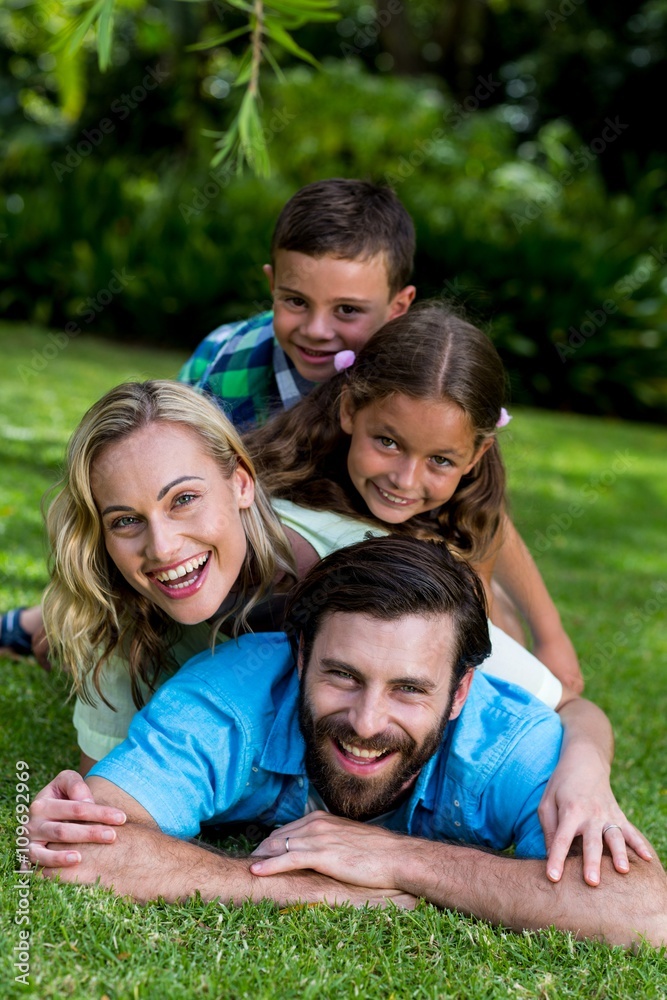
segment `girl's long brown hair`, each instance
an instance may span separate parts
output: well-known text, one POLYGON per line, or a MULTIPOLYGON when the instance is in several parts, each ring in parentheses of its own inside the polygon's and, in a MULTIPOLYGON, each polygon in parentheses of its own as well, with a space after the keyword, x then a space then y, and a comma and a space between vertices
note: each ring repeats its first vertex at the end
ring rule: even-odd
POLYGON ((506 377, 502 363, 489 337, 441 303, 431 302, 416 306, 378 331, 361 350, 353 366, 315 389, 305 400, 244 437, 261 481, 270 494, 313 509, 326 509, 377 524, 349 479, 346 466, 349 438, 340 428, 340 399, 345 390, 354 412, 399 393, 417 400, 453 402, 465 412, 473 430, 476 449, 489 437, 494 442, 461 481, 452 498, 431 517, 417 517, 398 527, 398 532, 427 537, 435 533, 445 539, 451 549, 472 562, 480 562, 496 541, 505 507, 505 472, 495 433, 505 394, 506 377))

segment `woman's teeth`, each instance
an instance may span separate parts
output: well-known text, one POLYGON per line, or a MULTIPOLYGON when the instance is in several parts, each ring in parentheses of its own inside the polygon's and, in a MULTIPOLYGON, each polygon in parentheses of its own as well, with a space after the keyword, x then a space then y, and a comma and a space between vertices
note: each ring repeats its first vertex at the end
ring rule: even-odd
MULTIPOLYGON (((207 562, 209 555, 207 554, 193 560, 189 560, 175 567, 165 571, 154 574, 156 579, 163 583, 169 583, 185 576, 193 572, 207 562)), ((173 589, 178 589, 188 584, 179 584, 173 589)))

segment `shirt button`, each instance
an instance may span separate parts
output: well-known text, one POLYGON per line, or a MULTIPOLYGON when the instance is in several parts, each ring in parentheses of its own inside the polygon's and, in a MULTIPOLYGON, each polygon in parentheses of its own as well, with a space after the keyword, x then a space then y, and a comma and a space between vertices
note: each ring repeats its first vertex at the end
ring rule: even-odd
POLYGON ((254 773, 258 772, 258 767, 254 766, 253 765, 252 770, 254 773))
POLYGON ((460 807, 460 805, 459 801, 455 799, 454 802, 454 806, 458 808, 460 807))
POLYGON ((297 780, 298 785, 301 789, 302 788, 304 783, 302 777, 298 777, 297 780))
POLYGON ((455 821, 454 824, 456 827, 460 827, 461 825, 462 824, 458 821, 455 821))

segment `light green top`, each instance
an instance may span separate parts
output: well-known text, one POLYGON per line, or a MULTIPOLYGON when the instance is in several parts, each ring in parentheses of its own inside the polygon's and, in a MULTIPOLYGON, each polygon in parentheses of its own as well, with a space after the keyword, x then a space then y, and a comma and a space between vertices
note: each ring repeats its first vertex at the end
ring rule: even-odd
MULTIPOLYGON (((137 710, 132 699, 130 680, 126 662, 121 656, 111 658, 103 671, 101 685, 104 695, 116 710, 111 710, 98 697, 93 707, 76 698, 74 722, 82 752, 96 761, 101 759, 126 737, 130 722, 137 710)), ((276 499, 271 502, 285 527, 290 527, 310 543, 321 558, 342 547, 370 538, 389 535, 388 529, 328 511, 319 511, 301 507, 289 501, 276 499)), ((550 707, 555 708, 562 695, 562 686, 555 676, 527 650, 490 622, 492 653, 482 666, 482 670, 523 687, 550 707)), ((211 647, 210 627, 204 622, 190 626, 182 626, 182 637, 171 649, 178 668, 193 656, 211 647)), ((165 671, 156 681, 156 689, 174 673, 165 671)), ((151 697, 147 687, 142 687, 145 699, 151 697)), ((222 635, 219 641, 227 641, 222 635)))

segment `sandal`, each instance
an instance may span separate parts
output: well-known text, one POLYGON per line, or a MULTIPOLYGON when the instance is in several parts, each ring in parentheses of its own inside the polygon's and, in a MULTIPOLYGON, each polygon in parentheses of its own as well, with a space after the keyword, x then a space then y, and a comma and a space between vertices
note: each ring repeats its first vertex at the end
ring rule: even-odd
POLYGON ((8 612, 0 617, 0 649, 22 657, 33 657, 32 638, 20 624, 20 614, 25 608, 19 608, 8 612))

